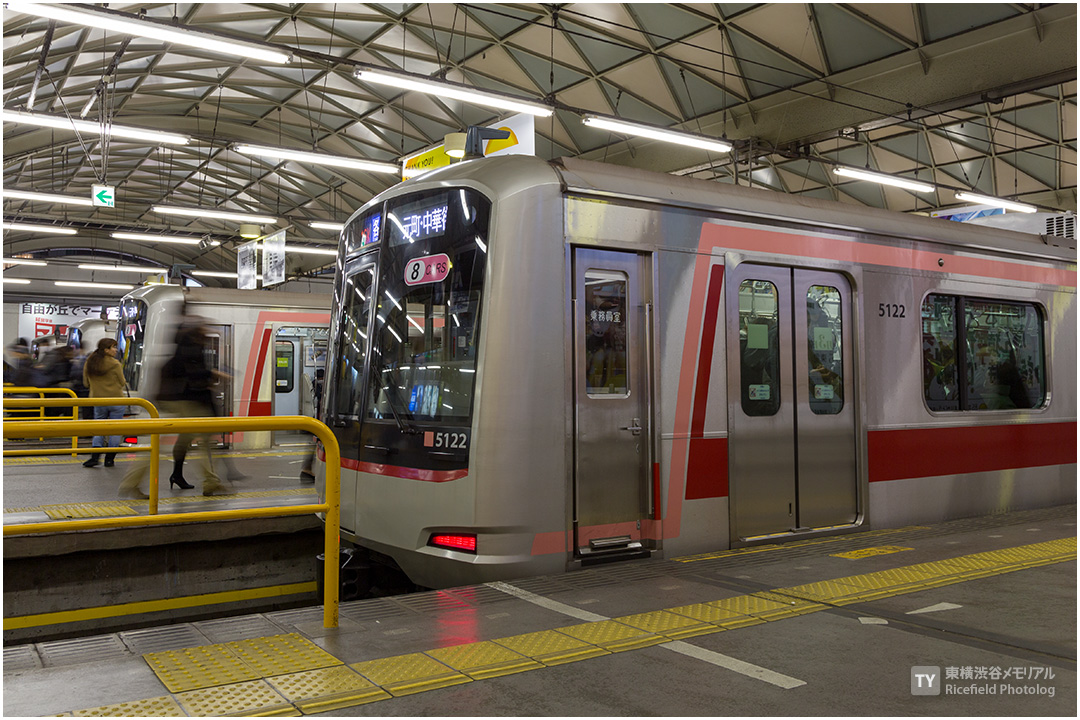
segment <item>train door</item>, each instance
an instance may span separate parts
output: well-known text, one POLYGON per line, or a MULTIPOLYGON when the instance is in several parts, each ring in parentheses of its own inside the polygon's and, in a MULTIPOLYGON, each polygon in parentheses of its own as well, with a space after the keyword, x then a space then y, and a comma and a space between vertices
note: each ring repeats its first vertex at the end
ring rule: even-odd
MULTIPOLYGON (((214 398, 217 409, 222 415, 227 417, 233 415, 233 407, 232 403, 233 395, 232 388, 234 380, 232 376, 236 369, 229 364, 232 357, 232 326, 221 324, 210 324, 206 325, 209 344, 204 352, 210 368, 227 374, 229 378, 221 379, 213 386, 214 398)), ((228 447, 231 441, 231 433, 223 433, 221 437, 221 446, 228 447)))
POLYGON ((846 278, 842 274, 804 269, 742 264, 731 269, 726 280, 729 384, 729 458, 731 541, 854 524, 858 515, 855 413, 857 402, 853 370, 851 292, 846 278))
POLYGON ((578 558, 605 553, 641 553, 640 521, 648 515, 648 484, 652 430, 650 400, 650 374, 647 351, 648 313, 645 262, 639 254, 578 248, 574 252, 574 429, 574 533, 578 558))
MULTIPOLYGON (((283 337, 279 335, 274 342, 274 362, 273 369, 274 375, 272 400, 273 416, 301 415, 302 376, 301 378, 303 345, 301 337, 283 337)), ((287 429, 273 431, 274 445, 278 444, 307 441, 307 433, 298 430, 287 429)))

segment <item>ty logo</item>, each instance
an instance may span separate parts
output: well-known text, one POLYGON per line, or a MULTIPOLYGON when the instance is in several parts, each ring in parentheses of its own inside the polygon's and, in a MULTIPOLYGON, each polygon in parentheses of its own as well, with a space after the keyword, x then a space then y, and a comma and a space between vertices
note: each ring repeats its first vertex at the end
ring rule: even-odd
POLYGON ((913 666, 911 669, 911 695, 941 695, 941 668, 938 666, 913 666))

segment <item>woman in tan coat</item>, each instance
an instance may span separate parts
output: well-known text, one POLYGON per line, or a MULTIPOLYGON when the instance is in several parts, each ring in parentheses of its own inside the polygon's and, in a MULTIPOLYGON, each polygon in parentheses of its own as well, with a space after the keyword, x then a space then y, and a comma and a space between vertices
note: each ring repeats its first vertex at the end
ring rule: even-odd
MULTIPOLYGON (((111 338, 102 338, 98 343, 97 349, 86 359, 83 371, 84 384, 89 388, 89 398, 121 398, 126 387, 126 383, 120 362, 116 358, 118 348, 116 340, 111 338)), ((94 416, 95 420, 106 419, 123 419, 124 405, 94 407, 94 416)), ((118 447, 121 442, 121 436, 93 436, 93 447, 118 447)), ((100 453, 94 453, 83 465, 88 468, 97 466, 100 453)), ((115 453, 106 453, 104 463, 107 468, 113 466, 115 461, 115 453)))

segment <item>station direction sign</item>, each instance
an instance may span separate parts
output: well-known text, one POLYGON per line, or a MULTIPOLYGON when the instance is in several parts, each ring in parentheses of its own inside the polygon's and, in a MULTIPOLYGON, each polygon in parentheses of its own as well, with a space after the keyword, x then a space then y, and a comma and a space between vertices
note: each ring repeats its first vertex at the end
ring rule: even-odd
POLYGON ((106 207, 111 208, 115 207, 115 186, 93 184, 92 187, 91 197, 94 207, 106 207))

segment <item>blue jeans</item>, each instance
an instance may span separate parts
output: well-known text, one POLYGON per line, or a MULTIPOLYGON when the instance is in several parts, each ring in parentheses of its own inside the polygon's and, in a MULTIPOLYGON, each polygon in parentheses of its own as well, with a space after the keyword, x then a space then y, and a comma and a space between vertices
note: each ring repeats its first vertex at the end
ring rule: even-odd
MULTIPOLYGON (((111 419, 123 419, 125 406, 94 406, 94 420, 111 419)), ((121 445, 122 440, 122 436, 93 436, 92 447, 117 447, 121 445)))

